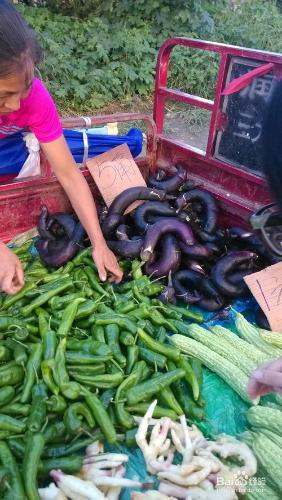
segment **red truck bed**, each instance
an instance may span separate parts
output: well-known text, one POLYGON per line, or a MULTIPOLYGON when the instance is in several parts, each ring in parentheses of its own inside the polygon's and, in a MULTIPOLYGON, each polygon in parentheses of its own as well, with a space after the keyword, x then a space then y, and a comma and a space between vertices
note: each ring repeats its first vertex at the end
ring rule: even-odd
MULTIPOLYGON (((144 175, 160 167, 168 169, 178 163, 185 165, 191 178, 216 196, 222 207, 222 219, 242 224, 246 221, 250 213, 271 199, 262 174, 259 155, 261 125, 270 95, 281 72, 282 64, 282 55, 210 42, 176 37, 166 41, 159 50, 155 81, 154 109, 153 116, 137 113, 96 116, 90 117, 93 126, 111 122, 141 121, 146 124, 147 148, 146 155, 136 160, 144 175), (167 87, 169 64, 171 53, 176 46, 212 52, 219 54, 219 63, 214 100, 207 99, 167 87), (168 100, 183 103, 207 110, 211 114, 207 147, 204 151, 177 140, 168 137, 164 132, 165 105, 168 100), (232 96, 223 96, 222 92, 228 82, 265 63, 272 63, 271 70, 264 76, 255 78, 248 87, 232 96)), ((39 177, 0 184, 0 240, 6 241, 36 225, 41 206, 45 203, 51 211, 70 210, 69 202, 46 161, 42 157, 42 171, 39 177)), ((79 117, 62 120, 65 128, 84 127, 85 123, 84 119, 79 117)), ((95 187, 87 169, 82 169, 84 175, 95 193, 95 187)))

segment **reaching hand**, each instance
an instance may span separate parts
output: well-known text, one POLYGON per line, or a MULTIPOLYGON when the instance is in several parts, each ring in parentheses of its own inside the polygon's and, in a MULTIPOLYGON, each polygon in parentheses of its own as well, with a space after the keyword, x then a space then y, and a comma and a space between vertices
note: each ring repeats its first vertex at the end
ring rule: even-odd
POLYGON ((95 247, 92 253, 93 258, 96 264, 99 276, 102 281, 106 281, 108 277, 109 282, 114 282, 118 283, 122 280, 123 274, 120 268, 114 253, 110 250, 106 244, 95 247), (109 278, 108 276, 109 272, 109 278))
POLYGON ((4 244, 0 243, 0 290, 8 294, 15 294, 23 287, 24 283, 24 275, 22 267, 20 262, 17 256, 12 253, 4 244))
POLYGON ((282 357, 277 360, 260 366, 253 372, 250 378, 248 386, 248 392, 251 398, 255 398, 259 396, 265 395, 272 392, 276 392, 282 395, 282 357))

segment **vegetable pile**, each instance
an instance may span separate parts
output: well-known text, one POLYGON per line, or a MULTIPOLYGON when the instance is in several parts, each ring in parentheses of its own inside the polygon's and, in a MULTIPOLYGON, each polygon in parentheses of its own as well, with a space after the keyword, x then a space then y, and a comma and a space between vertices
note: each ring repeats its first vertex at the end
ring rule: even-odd
POLYGON ((181 351, 167 342, 168 332, 179 332, 177 325, 183 318, 202 321, 201 315, 191 312, 186 307, 166 306, 154 297, 163 290, 163 285, 143 275, 138 261, 120 263, 127 269, 128 279, 117 289, 108 283, 100 284, 91 255, 91 248, 86 248, 63 267, 51 272, 36 258, 32 258, 27 245, 15 250, 26 269, 26 284, 18 294, 13 296, 1 296, 0 326, 0 463, 6 470, 0 482, 1 498, 9 498, 9 491, 13 491, 13 498, 38 499, 37 488, 52 469, 61 469, 69 475, 81 469, 83 458, 79 452, 99 438, 113 444, 122 440, 128 445, 135 444, 135 416, 145 414, 151 401, 157 396, 160 402, 154 409, 155 418, 168 417, 175 421, 183 413, 188 418, 202 420, 204 413, 201 392, 201 363, 196 360, 190 363, 181 351))

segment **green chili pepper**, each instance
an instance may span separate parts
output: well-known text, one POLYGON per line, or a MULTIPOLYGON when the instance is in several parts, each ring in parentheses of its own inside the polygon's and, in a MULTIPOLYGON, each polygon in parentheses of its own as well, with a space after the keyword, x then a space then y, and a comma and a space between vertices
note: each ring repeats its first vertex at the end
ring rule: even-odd
POLYGON ((116 373, 111 374, 93 375, 87 376, 87 375, 70 372, 73 378, 78 382, 89 387, 91 387, 103 389, 107 389, 118 386, 122 382, 123 378, 123 374, 119 371, 116 373))
POLYGON ((103 363, 99 363, 101 364, 83 365, 69 365, 68 368, 69 375, 72 376, 72 373, 77 374, 82 376, 85 375, 89 376, 100 375, 104 374, 106 371, 105 364, 103 363))
POLYGON ((29 404, 22 404, 15 402, 13 402, 1 407, 1 413, 9 415, 12 415, 25 417, 29 415, 31 405, 29 404))
POLYGON ((25 449, 25 445, 23 440, 19 438, 8 438, 7 443, 8 441, 8 445, 11 451, 14 455, 17 458, 22 461, 24 455, 25 449))
POLYGON ((146 296, 142 294, 137 285, 137 283, 135 283, 132 285, 132 289, 133 295, 137 301, 141 304, 150 304, 150 299, 146 296))
POLYGON ((59 388, 55 383, 53 376, 53 371, 52 369, 54 360, 47 360, 49 359, 42 361, 41 366, 42 377, 44 381, 44 382, 51 392, 56 395, 59 393, 59 388))
POLYGON ((41 362, 42 356, 42 344, 32 344, 31 350, 27 365, 23 388, 20 403, 26 403, 30 401, 32 388, 36 379, 36 375, 39 370, 41 362))
POLYGON ((176 414, 180 416, 184 414, 184 413, 181 407, 177 401, 171 388, 170 387, 166 387, 160 392, 158 396, 161 402, 165 404, 167 407, 172 409, 176 414))
POLYGON ((115 390, 111 389, 108 389, 104 391, 101 396, 99 396, 100 401, 101 401, 105 408, 108 408, 111 402, 112 402, 115 395, 115 390))
POLYGON ((129 448, 137 447, 136 446, 136 435, 138 431, 138 428, 134 428, 126 431, 125 436, 125 446, 129 448))
POLYGON ((145 295, 149 297, 157 295, 161 293, 164 289, 164 285, 163 285, 160 283, 151 283, 143 288, 142 291, 144 294, 145 295))
POLYGON ((68 374, 66 370, 65 362, 66 340, 66 338, 62 338, 64 339, 61 339, 57 348, 53 367, 53 374, 55 381, 55 382, 60 389, 63 385, 68 383, 69 382, 69 378, 68 374))
POLYGON ((156 340, 152 339, 145 331, 139 328, 138 329, 138 335, 139 337, 145 345, 145 346, 154 351, 165 356, 165 357, 174 361, 178 361, 180 359, 180 355, 181 353, 179 349, 175 348, 175 346, 171 346, 162 344, 156 340))
POLYGON ((23 316, 27 317, 30 313, 38 307, 48 302, 53 296, 57 295, 72 286, 72 281, 70 278, 66 278, 59 281, 61 282, 59 283, 48 291, 44 293, 41 294, 37 297, 31 302, 23 308, 22 307, 22 312, 23 316))
POLYGON ((113 444, 117 442, 117 437, 115 429, 109 417, 105 408, 96 395, 90 392, 85 398, 87 404, 92 413, 94 419, 98 424, 108 443, 113 444))
POLYGON ((135 345, 133 345, 127 347, 127 354, 126 373, 129 374, 130 374, 135 365, 138 360, 139 354, 139 347, 135 345))
POLYGON ((38 328, 34 326, 23 320, 5 315, 6 316, 0 316, 0 331, 5 331, 6 333, 8 329, 16 328, 26 330, 26 328, 29 332, 33 333, 37 333, 38 329, 38 328))
POLYGON ((76 255, 72 261, 73 265, 75 266, 79 266, 82 262, 85 257, 91 257, 92 251, 92 247, 88 247, 86 248, 85 248, 80 252, 76 255))
MULTIPOLYGON (((177 420, 179 417, 177 413, 172 410, 167 408, 163 408, 159 406, 156 406, 154 411, 153 414, 153 418, 160 418, 167 417, 171 419, 172 420, 177 420)), ((149 407, 150 403, 141 403, 133 405, 127 406, 126 405, 126 409, 130 414, 135 415, 145 415, 149 407)))
POLYGON ((60 395, 52 395, 46 402, 47 407, 50 412, 55 413, 63 413, 67 407, 67 404, 64 398, 60 395))
POLYGON ((26 296, 27 292, 28 292, 36 288, 36 283, 30 282, 25 284, 21 291, 14 295, 6 297, 3 304, 2 305, 1 309, 6 310, 10 308, 13 305, 26 296))
POLYGON ((41 500, 38 492, 37 479, 39 462, 44 449, 44 443, 45 445, 44 437, 42 433, 32 433, 27 436, 25 452, 23 463, 22 472, 27 496, 28 500, 41 500))
POLYGON ((107 324, 105 328, 105 336, 107 344, 110 346, 112 353, 114 358, 121 367, 125 367, 126 365, 126 359, 123 355, 120 348, 119 341, 119 329, 117 325, 115 324, 107 324))
POLYGON ((167 358, 161 354, 155 352, 146 348, 140 347, 139 348, 139 357, 146 362, 154 367, 156 366, 159 368, 164 368, 166 364, 167 360, 167 358))
POLYGON ((160 344, 164 343, 167 337, 167 333, 165 328, 162 325, 158 330, 157 332, 156 339, 160 344))
POLYGON ((135 335, 137 331, 137 328, 134 322, 127 318, 119 316, 114 313, 110 315, 106 313, 107 314, 102 314, 96 315, 95 325, 104 325, 108 326, 111 325, 115 325, 122 329, 126 330, 132 334, 135 335))
POLYGON ((192 321, 195 321, 201 323, 204 321, 204 317, 199 313, 196 313, 191 311, 184 307, 177 306, 172 304, 167 304, 167 307, 180 313, 184 318, 189 319, 192 321))
POLYGON ((132 416, 125 410, 125 404, 126 394, 128 390, 139 382, 142 376, 142 368, 143 370, 142 364, 137 363, 132 372, 119 386, 116 393, 115 398, 115 411, 117 419, 120 425, 128 430, 134 426, 134 420, 132 416))
POLYGON ((135 404, 148 399, 155 394, 160 392, 164 388, 168 386, 172 383, 184 377, 185 373, 182 369, 177 369, 170 372, 163 374, 159 374, 152 380, 148 380, 137 385, 129 390, 127 396, 127 400, 129 405, 135 405, 135 404))
POLYGON ((131 273, 134 280, 137 280, 143 277, 142 268, 143 263, 142 263, 136 259, 134 259, 131 264, 131 273))
POLYGON ((0 405, 1 407, 6 405, 11 401, 12 401, 15 395, 15 390, 13 386, 7 386, 0 389, 0 405))
POLYGON ((126 331, 122 331, 119 335, 119 339, 122 344, 126 346, 134 345, 135 341, 133 335, 126 331))
POLYGON ((71 400, 75 400, 79 398, 81 395, 82 389, 80 385, 76 382, 74 382, 72 381, 62 385, 61 390, 62 393, 64 397, 71 400))
POLYGON ((198 381, 199 388, 200 392, 199 397, 197 401, 197 404, 201 406, 205 406, 205 401, 203 398, 201 393, 203 381, 203 373, 202 364, 199 360, 195 358, 191 358, 190 363, 193 371, 198 381))
POLYGON ((109 296, 109 293, 99 284, 98 280, 94 271, 90 266, 86 266, 84 269, 85 273, 87 276, 92 289, 99 293, 101 295, 109 296))
POLYGON ((150 316, 151 321, 155 324, 159 326, 163 326, 167 328, 170 332, 171 331, 175 333, 178 333, 177 329, 171 321, 169 321, 166 319, 164 317, 159 311, 155 309, 151 309, 150 316))
POLYGON ((14 360, 15 360, 17 364, 21 364, 23 366, 27 365, 26 364, 28 359, 27 348, 19 342, 15 340, 10 338, 11 339, 6 339, 5 344, 10 349, 12 349, 13 353, 14 360))
POLYGON ((74 300, 78 298, 83 298, 83 292, 79 291, 81 292, 76 292, 62 296, 56 296, 51 298, 48 304, 49 304, 52 310, 55 311, 63 309, 63 308, 74 300))
POLYGON ((120 314, 127 314, 134 310, 136 307, 136 302, 126 300, 126 303, 121 303, 116 309, 117 313, 120 314))
POLYGON ((77 434, 82 427, 82 419, 84 418, 88 424, 91 429, 95 426, 95 422, 93 417, 88 407, 84 404, 80 402, 77 402, 70 405, 65 412, 64 417, 64 424, 67 430, 71 434, 77 434))
POLYGON ((0 362, 4 362, 9 361, 12 359, 12 353, 10 349, 4 345, 0 345, 0 362))
POLYGON ((94 324, 91 327, 91 334, 92 338, 94 341, 98 341, 104 343, 106 342, 105 339, 104 329, 103 326, 94 324))
POLYGON ((66 433, 66 429, 63 421, 58 421, 49 425, 45 428, 43 432, 45 441, 45 443, 52 443, 60 441, 60 439, 64 437, 66 433))
POLYGON ((155 336, 155 328, 153 324, 148 320, 140 320, 137 322, 137 326, 142 329, 147 333, 153 337, 155 336))
POLYGON ((27 427, 29 431, 35 433, 40 431, 45 421, 47 412, 46 403, 47 392, 44 383, 39 383, 33 387, 32 394, 32 400, 29 417, 27 421, 27 427))
POLYGON ((103 439, 103 435, 99 429, 95 429, 93 432, 91 437, 82 438, 75 440, 70 444, 66 444, 64 443, 58 444, 51 446, 45 447, 43 454, 44 457, 48 458, 65 457, 67 456, 85 449, 89 445, 98 440, 103 439))
POLYGON ((184 412, 185 416, 189 419, 200 421, 204 418, 204 413, 203 409, 198 407, 195 402, 190 396, 188 386, 185 380, 180 380, 173 384, 173 390, 180 405, 184 412))
POLYGON ((111 354, 106 356, 97 356, 90 354, 82 352, 80 353, 76 351, 67 351, 65 355, 66 362, 71 365, 74 364, 79 364, 77 365, 84 364, 100 364, 104 362, 108 361, 113 358, 111 354))
POLYGON ((71 338, 67 338, 67 349, 73 351, 77 351, 85 353, 87 353, 99 356, 105 356, 110 355, 112 351, 111 350, 109 346, 104 343, 100 342, 90 339, 83 341, 71 338))
POLYGON ((59 336, 66 337, 69 333, 76 316, 78 308, 78 305, 86 299, 78 298, 68 305, 64 311, 59 329, 58 328, 57 335, 59 336))
POLYGON ((197 400, 199 397, 200 390, 198 381, 192 368, 188 361, 183 357, 181 356, 177 363, 177 366, 183 370, 184 370, 185 374, 185 379, 190 386, 191 386, 194 399, 197 400))
POLYGON ((10 495, 5 497, 15 500, 23 500, 26 496, 24 490, 23 482, 19 468, 15 459, 10 450, 8 445, 4 441, 0 441, 0 461, 5 468, 9 471, 10 481, 10 495))
POLYGON ((39 476, 45 478, 43 477, 48 477, 50 471, 55 469, 55 470, 59 469, 64 471, 65 474, 70 474, 72 475, 78 472, 81 468, 83 464, 83 457, 78 455, 69 455, 66 457, 61 457, 44 460, 39 463, 38 472, 39 476))
POLYGON ((15 434, 24 432, 26 428, 26 424, 23 422, 8 415, 4 414, 0 414, 0 430, 3 431, 8 431, 15 434))

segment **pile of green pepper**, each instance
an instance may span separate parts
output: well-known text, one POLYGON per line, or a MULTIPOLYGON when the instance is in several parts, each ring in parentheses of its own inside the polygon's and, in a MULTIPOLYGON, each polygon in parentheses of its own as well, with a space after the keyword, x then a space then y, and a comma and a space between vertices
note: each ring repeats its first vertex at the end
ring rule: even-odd
POLYGON ((108 283, 100 284, 89 248, 83 250, 70 262, 58 270, 51 272, 29 253, 28 244, 15 250, 26 269, 26 285, 16 296, 1 296, 0 313, 0 498, 38 500, 38 483, 46 477, 51 469, 58 468, 67 473, 76 473, 82 465, 82 453, 87 445, 98 439, 104 439, 112 445, 122 439, 127 445, 134 444, 135 424, 133 415, 144 415, 153 398, 159 401, 154 417, 168 416, 173 419, 184 413, 189 420, 201 420, 204 416, 201 392, 201 366, 197 360, 188 361, 169 341, 169 332, 181 333, 182 320, 202 321, 201 317, 187 309, 176 306, 165 306, 156 297, 162 290, 162 285, 143 275, 139 262, 121 262, 127 272, 128 279, 117 288, 108 283))

